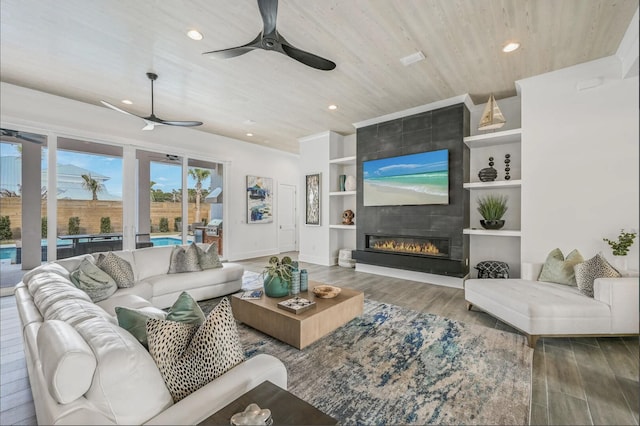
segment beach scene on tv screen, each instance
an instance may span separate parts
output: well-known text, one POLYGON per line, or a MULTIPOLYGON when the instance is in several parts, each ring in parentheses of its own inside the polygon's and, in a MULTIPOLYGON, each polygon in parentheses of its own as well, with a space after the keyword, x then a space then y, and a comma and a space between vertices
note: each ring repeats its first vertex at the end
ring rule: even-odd
POLYGON ((363 162, 363 206, 412 205, 435 204, 449 204, 448 150, 440 150, 368 161, 363 162))

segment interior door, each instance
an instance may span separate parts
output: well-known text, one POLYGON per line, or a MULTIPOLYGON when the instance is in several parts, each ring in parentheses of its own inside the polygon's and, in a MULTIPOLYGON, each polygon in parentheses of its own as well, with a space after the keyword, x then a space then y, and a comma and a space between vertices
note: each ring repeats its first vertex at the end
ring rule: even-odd
POLYGON ((297 251, 297 237, 296 214, 296 186, 284 184, 279 184, 278 189, 278 223, 279 229, 278 233, 279 249, 280 252, 297 251))

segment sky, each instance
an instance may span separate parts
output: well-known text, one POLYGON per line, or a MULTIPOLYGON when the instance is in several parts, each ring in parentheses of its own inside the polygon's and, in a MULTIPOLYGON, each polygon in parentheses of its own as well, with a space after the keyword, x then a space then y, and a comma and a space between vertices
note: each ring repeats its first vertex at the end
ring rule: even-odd
MULTIPOLYGON (((123 189, 122 178, 122 158, 80 153, 69 151, 58 150, 58 164, 72 164, 98 174, 110 177, 105 183, 108 193, 118 196, 122 196, 123 189)), ((153 188, 168 192, 173 189, 181 189, 181 166, 175 165, 153 162, 151 165, 151 176, 150 180, 156 182, 153 188)), ((21 156, 20 152, 16 149, 16 145, 12 144, 2 143, 1 156, 21 156)), ((188 188, 195 188, 195 180, 188 176, 188 188)), ((43 169, 47 169, 46 158, 46 154, 44 154, 42 164, 43 169)), ((203 183, 205 189, 207 184, 203 183)))
POLYGON ((370 178, 405 175, 441 171, 448 170, 448 150, 441 150, 381 159, 363 162, 363 174, 365 178, 370 178))

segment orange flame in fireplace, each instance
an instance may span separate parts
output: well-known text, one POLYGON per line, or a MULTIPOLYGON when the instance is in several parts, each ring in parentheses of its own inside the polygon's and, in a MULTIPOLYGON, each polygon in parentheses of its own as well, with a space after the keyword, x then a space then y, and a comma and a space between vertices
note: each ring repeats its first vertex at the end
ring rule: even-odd
POLYGON ((437 247, 430 242, 425 243, 421 243, 397 241, 390 239, 392 240, 375 241, 372 248, 382 250, 409 253, 414 253, 436 255, 440 253, 437 247))

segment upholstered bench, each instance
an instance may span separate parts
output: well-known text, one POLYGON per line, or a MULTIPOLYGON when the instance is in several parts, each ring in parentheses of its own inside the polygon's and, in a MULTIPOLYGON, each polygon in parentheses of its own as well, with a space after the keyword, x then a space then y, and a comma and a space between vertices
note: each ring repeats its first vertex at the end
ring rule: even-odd
POLYGON ((594 298, 583 295, 577 287, 537 281, 542 265, 535 263, 522 263, 522 279, 472 279, 465 281, 465 299, 469 310, 473 305, 521 331, 527 336, 529 347, 535 347, 538 337, 630 335, 639 334, 639 285, 637 277, 611 278, 599 278, 594 281, 594 298))

